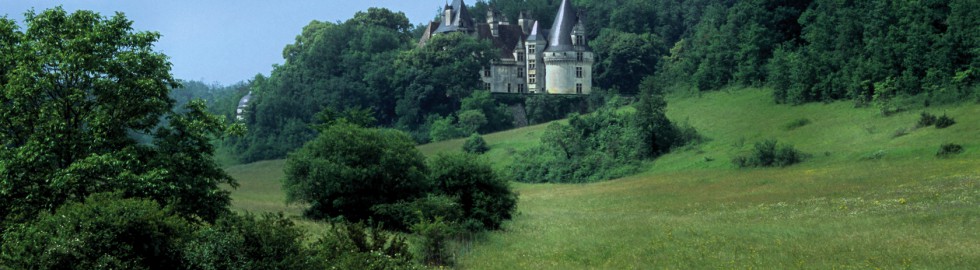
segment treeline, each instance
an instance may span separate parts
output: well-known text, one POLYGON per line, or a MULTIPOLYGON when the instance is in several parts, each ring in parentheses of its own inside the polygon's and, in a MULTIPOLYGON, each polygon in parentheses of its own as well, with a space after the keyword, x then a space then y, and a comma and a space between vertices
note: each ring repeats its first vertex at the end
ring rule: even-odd
MULTIPOLYGON (((598 57, 594 69, 595 88, 626 95, 638 94, 641 80, 652 75, 659 87, 671 91, 710 91, 732 86, 772 86, 775 102, 796 104, 808 102, 852 99, 861 104, 874 104, 889 112, 904 96, 944 103, 977 94, 980 42, 980 19, 970 13, 980 7, 978 1, 960 0, 899 1, 791 0, 620 0, 610 1, 580 0, 573 2, 584 13, 589 42, 598 57)), ((492 59, 491 45, 462 35, 438 35, 425 47, 416 46, 423 25, 411 26, 403 14, 383 9, 369 9, 342 23, 312 22, 284 52, 285 64, 275 67, 270 76, 256 76, 250 83, 255 95, 245 122, 251 131, 244 139, 231 142, 243 162, 281 157, 314 137, 316 132, 310 127, 316 114, 325 109, 336 112, 367 109, 375 116, 378 125, 408 131, 418 143, 432 140, 432 125, 448 131, 475 130, 486 132, 509 127, 512 116, 490 110, 464 114, 463 101, 481 87, 477 72, 492 59)), ((495 0, 474 2, 469 11, 479 23, 491 6, 515 23, 522 10, 548 28, 561 1, 543 0, 495 0)), ((541 111, 527 118, 541 118, 539 114, 557 114, 562 118, 566 112, 541 111)), ((435 132, 459 137, 463 132, 435 132)))
MULTIPOLYGON (((490 44, 460 35, 442 35, 431 40, 426 47, 416 47, 417 38, 412 35, 412 27, 403 13, 373 7, 365 12, 358 12, 351 20, 335 23, 314 21, 305 27, 294 43, 284 49, 285 64, 275 67, 270 76, 256 76, 251 82, 253 97, 244 121, 249 129, 248 136, 230 143, 244 162, 281 157, 315 137, 316 133, 310 126, 315 123, 315 115, 325 110, 341 113, 351 110, 367 110, 375 117, 378 126, 393 127, 410 132, 417 141, 429 141, 428 126, 438 120, 453 114, 461 109, 463 99, 480 86, 478 71, 490 62, 490 44)), ((484 125, 494 125, 511 120, 500 120, 495 111, 480 111, 486 119, 484 125)), ((480 130, 491 128, 480 126, 480 130)))
MULTIPOLYGON (((980 65, 976 55, 980 52, 980 19, 971 12, 980 7, 980 2, 965 0, 893 1, 855 1, 833 0, 798 1, 771 0, 723 1, 626 1, 585 3, 591 15, 603 9, 613 16, 592 16, 592 24, 610 26, 596 35, 598 43, 610 31, 621 31, 640 35, 649 34, 662 41, 658 66, 655 71, 658 81, 673 89, 714 90, 729 86, 772 86, 775 102, 796 104, 808 102, 852 99, 865 104, 869 102, 886 103, 891 99, 904 96, 923 96, 930 101, 947 102, 976 94, 977 70, 980 65), (633 14, 637 21, 621 20, 623 13, 633 14), (695 8, 701 12, 693 12, 684 7, 695 8)), ((602 63, 615 60, 615 54, 602 52, 609 46, 596 46, 602 63)), ((606 77, 600 64, 597 79, 601 84, 606 77)))

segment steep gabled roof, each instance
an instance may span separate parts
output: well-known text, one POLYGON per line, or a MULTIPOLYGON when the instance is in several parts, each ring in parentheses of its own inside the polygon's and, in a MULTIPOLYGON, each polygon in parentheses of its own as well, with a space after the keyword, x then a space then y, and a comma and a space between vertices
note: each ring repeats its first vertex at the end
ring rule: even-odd
POLYGON ((578 20, 576 13, 569 0, 563 0, 553 25, 549 34, 549 48, 545 51, 570 51, 574 49, 571 35, 578 20))
POLYGON ((473 20, 463 0, 455 0, 446 8, 452 8, 452 11, 450 19, 451 25, 441 24, 435 32, 438 33, 451 32, 458 31, 462 28, 473 29, 473 20))
POLYGON ((478 38, 483 39, 490 40, 494 48, 497 49, 501 58, 513 58, 514 51, 518 44, 525 38, 522 30, 519 25, 498 25, 498 36, 494 38, 488 24, 479 24, 477 31, 478 38))

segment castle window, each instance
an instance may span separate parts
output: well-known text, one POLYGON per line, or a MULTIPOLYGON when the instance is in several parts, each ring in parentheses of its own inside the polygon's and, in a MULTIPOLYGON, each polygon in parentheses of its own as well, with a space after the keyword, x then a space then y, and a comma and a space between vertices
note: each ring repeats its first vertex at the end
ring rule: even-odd
POLYGON ((581 62, 582 61, 584 60, 584 53, 580 52, 577 52, 577 61, 581 62))
POLYGON ((524 77, 525 75, 525 70, 522 66, 521 68, 518 68, 518 77, 524 77))
POLYGON ((525 92, 525 85, 523 84, 518 84, 518 93, 521 93, 525 92))
POLYGON ((582 94, 583 88, 582 84, 578 83, 580 84, 576 84, 576 93, 578 94, 582 94))
POLYGON ((536 46, 534 45, 528 45, 528 53, 531 54, 535 54, 536 52, 536 46))
POLYGON ((486 67, 485 69, 484 67, 484 77, 491 77, 491 71, 490 67, 486 67))
POLYGON ((582 35, 576 35, 575 38, 575 45, 582 46, 584 46, 584 36, 582 35))
POLYGON ((517 61, 525 61, 525 56, 524 52, 518 52, 517 57, 517 61))
POLYGON ((534 59, 529 59, 528 61, 529 69, 532 70, 536 69, 536 60, 534 59))
POLYGON ((507 92, 510 93, 512 92, 512 87, 510 86, 512 86, 509 82, 507 85, 507 92))
POLYGON ((583 71, 582 67, 576 67, 576 78, 583 78, 583 71))
POLYGON ((485 89, 488 91, 492 90, 491 89, 491 83, 484 83, 485 89))
POLYGON ((527 76, 529 76, 528 80, 529 84, 535 84, 536 82, 536 74, 530 74, 527 76))

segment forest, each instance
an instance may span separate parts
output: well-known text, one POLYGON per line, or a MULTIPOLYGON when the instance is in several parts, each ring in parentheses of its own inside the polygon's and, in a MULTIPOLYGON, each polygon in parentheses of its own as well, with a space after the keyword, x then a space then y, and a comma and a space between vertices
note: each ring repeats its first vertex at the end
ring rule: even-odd
MULTIPOLYGON (((651 75, 664 92, 690 92, 713 91, 735 86, 772 86, 774 102, 795 104, 851 99, 858 106, 877 106, 885 112, 898 111, 904 107, 953 102, 976 95, 980 22, 971 12, 980 6, 975 0, 885 1, 816 0, 812 1, 764 0, 731 1, 727 0, 636 0, 596 1, 580 0, 573 3, 585 14, 588 39, 597 56, 594 73, 597 96, 571 102, 585 106, 561 106, 559 98, 527 97, 529 115, 545 121, 564 117, 569 112, 586 112, 601 106, 609 93, 631 96, 640 92, 639 83, 651 75)), ((417 47, 417 41, 426 22, 413 27, 403 14, 380 8, 359 12, 347 21, 334 23, 314 21, 302 29, 295 42, 282 50, 286 62, 267 76, 259 75, 247 82, 256 95, 245 121, 250 133, 229 143, 242 162, 281 158, 315 136, 315 115, 322 111, 370 110, 379 125, 408 131, 418 143, 448 137, 468 136, 466 125, 483 133, 511 127, 512 117, 501 107, 463 108, 464 99, 488 98, 472 95, 479 86, 478 70, 492 59, 474 56, 491 49, 488 44, 471 38, 453 35, 437 36, 434 46, 417 47), (437 126, 439 136, 433 139, 431 129, 437 126)), ((512 1, 502 0, 471 2, 470 12, 479 23, 491 6, 514 22, 523 11, 548 26, 561 1, 547 0, 512 1)))

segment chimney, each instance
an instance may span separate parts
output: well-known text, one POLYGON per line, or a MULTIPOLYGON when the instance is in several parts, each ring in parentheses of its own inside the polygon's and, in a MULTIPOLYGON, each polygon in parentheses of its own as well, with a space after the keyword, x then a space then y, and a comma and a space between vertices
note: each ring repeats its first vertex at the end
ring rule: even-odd
POLYGON ((491 7, 490 7, 487 12, 487 22, 490 29, 493 37, 498 37, 499 35, 499 27, 497 19, 497 14, 495 10, 491 7))
POLYGON ((452 23, 452 16, 453 10, 452 6, 451 6, 447 4, 447 5, 445 9, 443 19, 446 26, 450 26, 452 23))

